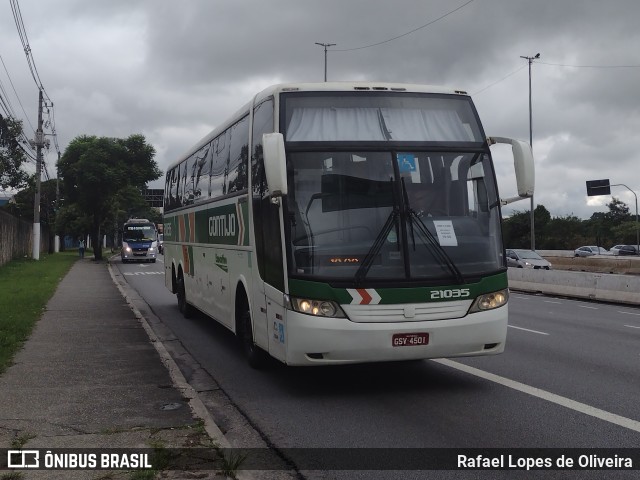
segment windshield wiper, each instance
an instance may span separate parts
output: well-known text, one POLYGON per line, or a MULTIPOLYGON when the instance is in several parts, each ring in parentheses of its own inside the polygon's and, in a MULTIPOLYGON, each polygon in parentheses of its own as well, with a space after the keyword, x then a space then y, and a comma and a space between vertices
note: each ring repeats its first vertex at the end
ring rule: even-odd
POLYGON ((380 231, 371 247, 365 256, 360 266, 355 274, 355 281, 357 285, 365 278, 373 263, 375 258, 383 247, 384 243, 400 215, 400 211, 398 207, 393 186, 393 179, 390 179, 390 183, 392 191, 393 208, 381 230, 380 231))
POLYGON ((428 229, 422 220, 418 215, 411 207, 409 201, 403 177, 401 181, 405 206, 407 215, 410 221, 410 228, 414 251, 415 249, 414 223, 419 232, 426 238, 427 242, 432 248, 431 254, 443 265, 447 267, 458 284, 464 284, 465 280, 463 275, 434 236, 428 229))

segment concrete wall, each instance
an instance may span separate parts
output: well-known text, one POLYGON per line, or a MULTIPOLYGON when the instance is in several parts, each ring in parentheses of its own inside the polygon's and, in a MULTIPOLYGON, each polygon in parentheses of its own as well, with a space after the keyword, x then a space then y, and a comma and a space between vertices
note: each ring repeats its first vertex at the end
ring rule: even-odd
POLYGON ((508 275, 510 288, 515 290, 589 299, 640 305, 640 276, 608 274, 559 270, 541 270, 514 268, 509 268, 508 275))
MULTIPOLYGON (((31 257, 33 253, 32 245, 33 237, 33 224, 17 218, 3 211, 0 211, 0 266, 18 257, 31 257)), ((45 252, 49 251, 50 242, 48 229, 41 226, 41 242, 40 251, 45 252)))

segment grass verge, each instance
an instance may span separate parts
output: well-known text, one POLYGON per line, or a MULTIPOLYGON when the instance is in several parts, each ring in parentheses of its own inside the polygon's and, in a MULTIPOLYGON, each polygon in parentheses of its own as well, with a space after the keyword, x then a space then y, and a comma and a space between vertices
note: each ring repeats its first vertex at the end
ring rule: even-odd
POLYGON ((53 254, 41 254, 40 260, 24 259, 13 260, 0 268, 0 324, 0 374, 4 372, 11 363, 13 357, 30 335, 34 325, 41 316, 46 305, 60 282, 72 265, 78 258, 77 250, 53 254))

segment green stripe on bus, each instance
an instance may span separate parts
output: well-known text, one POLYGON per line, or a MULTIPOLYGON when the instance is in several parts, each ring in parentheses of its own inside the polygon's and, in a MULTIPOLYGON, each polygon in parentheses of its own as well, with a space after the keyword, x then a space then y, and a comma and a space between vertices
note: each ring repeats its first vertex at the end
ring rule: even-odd
POLYGON ((183 243, 195 243, 215 245, 230 245, 249 246, 249 207, 247 197, 242 197, 233 202, 192 212, 179 212, 175 214, 167 214, 164 219, 165 231, 165 240, 183 243))
MULTIPOLYGON (((375 290, 380 297, 380 304, 393 304, 416 303, 440 301, 448 301, 452 300, 441 295, 439 299, 433 299, 432 291, 454 290, 464 288, 469 290, 469 298, 474 298, 482 294, 497 291, 508 287, 507 273, 505 272, 484 278, 478 282, 460 285, 456 284, 429 287, 385 288, 359 287, 353 286, 352 289, 359 288, 371 290, 375 290)), ((289 279, 289 292, 294 297, 336 301, 341 304, 350 304, 354 299, 346 288, 335 288, 326 283, 295 279, 289 279)))

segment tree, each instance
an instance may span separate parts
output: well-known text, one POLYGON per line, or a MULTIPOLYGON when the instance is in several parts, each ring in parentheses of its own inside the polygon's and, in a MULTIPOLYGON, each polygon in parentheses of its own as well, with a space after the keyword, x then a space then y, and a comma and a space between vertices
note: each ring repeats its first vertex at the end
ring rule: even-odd
POLYGON ((5 118, 0 115, 0 188, 6 189, 7 188, 18 189, 25 186, 28 180, 28 174, 21 169, 23 164, 26 160, 26 156, 17 139, 22 135, 22 122, 9 118, 5 118))
MULTIPOLYGON (((531 216, 529 211, 522 212, 516 211, 508 218, 503 220, 503 239, 504 243, 507 248, 522 248, 526 249, 530 248, 531 242, 531 216)), ((536 227, 542 229, 548 224, 551 218, 550 212, 542 205, 537 205, 534 211, 534 219, 536 227)))
POLYGON ((149 182, 159 178, 162 173, 154 160, 155 152, 154 148, 146 143, 144 136, 137 134, 124 139, 90 136, 83 135, 72 140, 58 163, 60 176, 64 179, 62 191, 67 209, 73 208, 77 215, 86 217, 85 221, 90 225, 89 232, 96 260, 102 260, 101 241, 102 233, 107 225, 112 225, 120 210, 125 210, 124 203, 135 189, 140 197, 142 188, 149 182))
POLYGON ((622 223, 612 228, 612 232, 617 244, 627 244, 636 245, 637 241, 638 233, 638 226, 635 220, 622 223))
POLYGON ((510 217, 503 220, 503 241, 506 248, 530 248, 530 235, 531 231, 530 224, 530 212, 528 211, 523 212, 515 211, 510 217))
POLYGON ((614 197, 613 196, 611 202, 607 205, 609 212, 594 212, 590 218, 585 222, 587 227, 589 242, 601 246, 607 246, 624 243, 615 227, 619 227, 624 223, 629 221, 633 218, 629 214, 629 208, 625 203, 614 197))
POLYGON ((610 222, 611 226, 615 226, 619 225, 624 222, 630 220, 629 208, 624 202, 613 196, 611 202, 606 206, 609 208, 609 212, 605 213, 605 218, 610 222))
POLYGON ((587 239, 583 233, 584 229, 584 222, 573 214, 565 217, 558 217, 552 218, 544 228, 544 241, 536 242, 540 249, 549 250, 573 250, 578 246, 587 243, 587 239))

